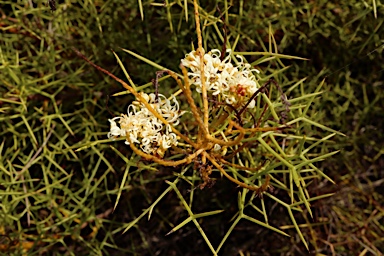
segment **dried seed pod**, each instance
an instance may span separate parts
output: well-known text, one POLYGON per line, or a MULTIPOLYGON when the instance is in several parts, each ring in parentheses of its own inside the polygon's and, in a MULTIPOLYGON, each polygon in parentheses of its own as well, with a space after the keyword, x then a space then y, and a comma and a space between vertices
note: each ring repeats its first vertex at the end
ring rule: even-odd
POLYGON ((51 10, 52 11, 56 11, 56 1, 54 0, 48 0, 48 4, 51 10))

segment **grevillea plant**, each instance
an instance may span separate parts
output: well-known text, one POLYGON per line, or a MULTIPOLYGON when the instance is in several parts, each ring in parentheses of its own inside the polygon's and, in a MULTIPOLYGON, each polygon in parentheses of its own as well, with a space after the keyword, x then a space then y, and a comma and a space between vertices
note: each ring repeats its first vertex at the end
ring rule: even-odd
MULTIPOLYGON (((216 255, 240 219, 246 219, 285 235, 286 233, 269 225, 266 209, 254 206, 252 200, 263 200, 267 197, 286 207, 288 214, 305 246, 307 245, 291 210, 301 211, 303 205, 311 215, 310 202, 318 198, 311 197, 307 189, 310 180, 322 177, 329 178, 313 164, 335 153, 308 153, 313 149, 337 133, 310 119, 307 115, 308 108, 321 89, 321 84, 314 93, 302 95, 288 100, 277 82, 262 77, 259 70, 249 65, 243 55, 234 53, 233 49, 223 51, 203 48, 198 4, 194 3, 198 47, 186 55, 180 62, 181 73, 165 70, 159 71, 153 82, 153 91, 149 92, 138 91, 133 84, 129 85, 106 70, 91 62, 77 50, 78 55, 95 67, 120 83, 135 99, 128 107, 127 112, 109 119, 110 129, 108 136, 112 141, 121 137, 141 161, 155 162, 159 166, 171 166, 179 168, 181 177, 187 170, 192 169, 198 172, 201 180, 197 187, 202 188, 214 185, 214 181, 219 178, 217 172, 243 189, 239 196, 239 212, 232 227, 228 230, 219 246, 215 249, 196 220, 197 218, 219 213, 221 210, 195 215, 177 189, 178 178, 173 182, 167 181, 169 188, 159 199, 171 190, 175 190, 190 216, 186 221, 173 228, 171 233, 191 221, 195 223, 211 250, 216 255), (172 94, 164 95, 158 92, 161 83, 158 78, 164 74, 174 80, 175 88, 172 94), (264 214, 264 222, 242 213, 246 206, 251 206, 264 214), (309 127, 317 127, 333 132, 329 136, 320 139, 313 137, 309 127), (285 202, 271 194, 273 186, 288 193, 291 201, 285 202), (252 193, 251 199, 246 203, 246 193, 252 193), (308 134, 303 135, 303 128, 308 134)), ((146 214, 150 215, 158 200, 140 216, 126 225, 126 230, 133 226, 146 214)), ((304 81, 300 81, 291 88, 295 88, 304 81)))
MULTIPOLYGON (((222 165, 227 165, 251 172, 257 172, 263 166, 249 167, 237 163, 235 155, 245 153, 247 148, 251 143, 243 142, 248 138, 254 138, 255 133, 281 130, 290 127, 284 124, 273 127, 266 125, 259 127, 263 123, 268 105, 264 106, 264 112, 257 111, 255 104, 255 99, 258 93, 267 91, 266 87, 272 82, 270 80, 262 86, 258 85, 254 72, 259 72, 255 69, 250 69, 250 65, 245 63, 241 56, 236 56, 241 62, 236 66, 232 65, 229 54, 222 62, 220 58, 220 51, 215 49, 205 54, 201 47, 197 51, 193 51, 181 60, 181 66, 184 77, 182 81, 173 71, 163 71, 175 79, 181 90, 174 94, 183 93, 189 105, 190 110, 181 110, 175 95, 171 95, 169 99, 158 93, 151 93, 137 92, 123 81, 124 86, 138 99, 128 106, 127 114, 122 114, 109 120, 110 124, 110 131, 107 138, 114 139, 122 136, 126 139, 125 143, 138 155, 149 161, 153 161, 164 166, 178 166, 198 162, 201 175, 204 182, 201 187, 211 183, 209 176, 213 168, 217 168, 225 177, 242 187, 262 193, 269 187, 269 178, 266 179, 266 185, 260 186, 242 181, 229 175, 222 165), (191 129, 184 131, 177 128, 184 128, 180 123, 180 117, 188 111, 192 114, 195 122, 191 129), (202 97, 203 107, 199 108, 196 104, 193 95, 191 84, 195 87, 197 94, 202 97), (177 160, 169 160, 164 158, 169 148, 170 155, 179 155, 181 159, 177 160), (192 132, 196 132, 195 136, 186 136, 192 132), (179 140, 183 141, 183 146, 179 146, 179 140), (200 58, 205 60, 200 62, 200 58), (190 72, 185 68, 189 68, 190 72)), ((289 102, 285 100, 286 107, 289 112, 289 102)), ((277 124, 279 120, 275 120, 277 124)))

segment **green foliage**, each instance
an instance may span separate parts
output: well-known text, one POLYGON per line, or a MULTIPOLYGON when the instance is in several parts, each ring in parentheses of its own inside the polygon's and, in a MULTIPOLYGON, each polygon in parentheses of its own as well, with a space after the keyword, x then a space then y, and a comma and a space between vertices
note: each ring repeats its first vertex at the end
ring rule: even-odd
MULTIPOLYGON (((344 255, 368 252, 379 254, 383 247, 383 192, 382 188, 384 163, 382 111, 384 107, 383 74, 383 5, 379 2, 350 1, 342 5, 336 1, 240 1, 210 1, 202 4, 200 11, 203 27, 204 48, 221 48, 224 38, 221 15, 227 26, 227 43, 239 52, 257 52, 261 54, 245 55, 247 60, 262 71, 262 79, 275 78, 290 99, 297 99, 293 117, 299 117, 300 134, 291 134, 291 138, 301 142, 298 152, 308 151, 309 159, 293 151, 289 160, 298 165, 303 162, 303 190, 290 197, 294 190, 287 187, 292 181, 286 170, 278 165, 269 167, 283 178, 271 180, 276 190, 259 198, 246 189, 239 189, 216 174, 218 181, 212 188, 189 191, 201 183, 199 173, 188 166, 181 168, 164 168, 138 159, 128 147, 119 142, 111 143, 106 138, 110 113, 121 113, 134 97, 125 94, 108 99, 108 95, 124 90, 116 82, 89 66, 73 52, 72 47, 76 47, 94 62, 121 78, 126 77, 111 50, 128 49, 117 54, 136 87, 147 90, 157 68, 141 61, 146 59, 175 71, 179 70, 180 59, 197 43, 193 15, 193 6, 190 1, 165 1, 166 6, 150 1, 56 1, 57 11, 51 12, 45 1, 19 1, 1 1, 0 35, 0 207, 0 252, 20 255, 24 252, 75 255, 89 254, 94 255, 160 254, 193 255, 216 251, 223 255, 250 252, 262 254, 307 253, 303 241, 308 241, 310 252, 344 255), (320 163, 310 163, 311 159, 321 160, 340 148, 342 152, 320 163), (311 61, 284 59, 280 54, 307 58, 311 61), (328 132, 339 131, 347 136, 334 136, 328 132), (309 200, 291 202, 292 197, 309 200), (321 199, 337 192, 331 199, 321 199), (334 179, 338 187, 327 181, 334 179), (305 172, 306 167, 317 172, 305 172), (313 219, 307 217, 312 210, 313 219)), ((280 147, 275 134, 266 134, 274 148, 280 147)), ((175 84, 165 80, 160 89, 166 91, 175 84)))

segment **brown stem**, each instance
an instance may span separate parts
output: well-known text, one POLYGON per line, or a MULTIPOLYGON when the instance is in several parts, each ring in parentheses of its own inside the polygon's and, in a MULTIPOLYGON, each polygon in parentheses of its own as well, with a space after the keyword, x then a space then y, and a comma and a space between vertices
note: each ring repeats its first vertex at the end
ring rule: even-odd
POLYGON ((129 136, 130 135, 126 136, 127 140, 130 144, 131 149, 138 155, 146 159, 146 160, 155 162, 164 166, 173 166, 173 167, 186 163, 190 163, 190 162, 204 151, 204 149, 200 149, 196 151, 196 152, 181 160, 176 161, 168 160, 164 160, 155 156, 145 153, 136 147, 132 141, 130 140, 129 136))
POLYGON ((253 185, 254 186, 246 184, 232 177, 218 164, 216 160, 211 157, 208 153, 204 152, 203 155, 205 155, 210 162, 227 178, 231 181, 244 188, 246 188, 253 191, 258 191, 260 187, 253 185))
POLYGON ((204 127, 206 131, 207 134, 208 132, 208 122, 209 116, 208 101, 207 90, 205 82, 204 63, 204 50, 202 46, 202 40, 199 15, 197 0, 194 0, 194 6, 196 25, 196 32, 198 39, 198 51, 200 59, 200 76, 202 87, 202 92, 203 102, 204 114, 203 112, 204 118, 203 117, 204 123, 204 127))

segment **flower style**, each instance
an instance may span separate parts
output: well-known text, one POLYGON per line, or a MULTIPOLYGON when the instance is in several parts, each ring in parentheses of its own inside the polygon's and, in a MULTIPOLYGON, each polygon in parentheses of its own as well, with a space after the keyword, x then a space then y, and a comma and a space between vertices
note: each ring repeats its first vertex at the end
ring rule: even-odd
MULTIPOLYGON (((244 62, 243 56, 237 55, 238 63, 235 67, 230 61, 231 56, 230 53, 231 49, 227 50, 228 54, 222 62, 220 59, 220 52, 218 49, 214 49, 209 52, 204 54, 204 64, 205 84, 208 92, 214 95, 220 95, 223 101, 235 107, 243 106, 258 89, 255 77, 252 72, 254 71, 259 73, 259 71, 251 68, 250 64, 244 62)), ((197 51, 191 51, 185 58, 181 60, 183 66, 190 69, 188 73, 190 83, 196 86, 196 91, 200 93, 202 87, 200 65, 200 58, 197 51)), ((252 109, 255 105, 255 101, 253 99, 247 107, 252 109)))
POLYGON ((172 131, 170 125, 175 126, 179 124, 179 117, 186 112, 184 111, 179 111, 179 104, 175 98, 172 99, 173 104, 163 94, 158 94, 158 100, 154 93, 149 94, 141 93, 141 96, 161 115, 166 119, 169 125, 165 125, 148 110, 141 102, 135 101, 130 105, 128 107, 127 114, 121 114, 121 116, 109 119, 110 125, 110 131, 108 134, 108 138, 113 139, 120 136, 129 137, 125 142, 128 146, 130 142, 139 144, 142 151, 148 154, 156 155, 162 158, 164 155, 167 149, 178 144, 177 136, 172 131))

